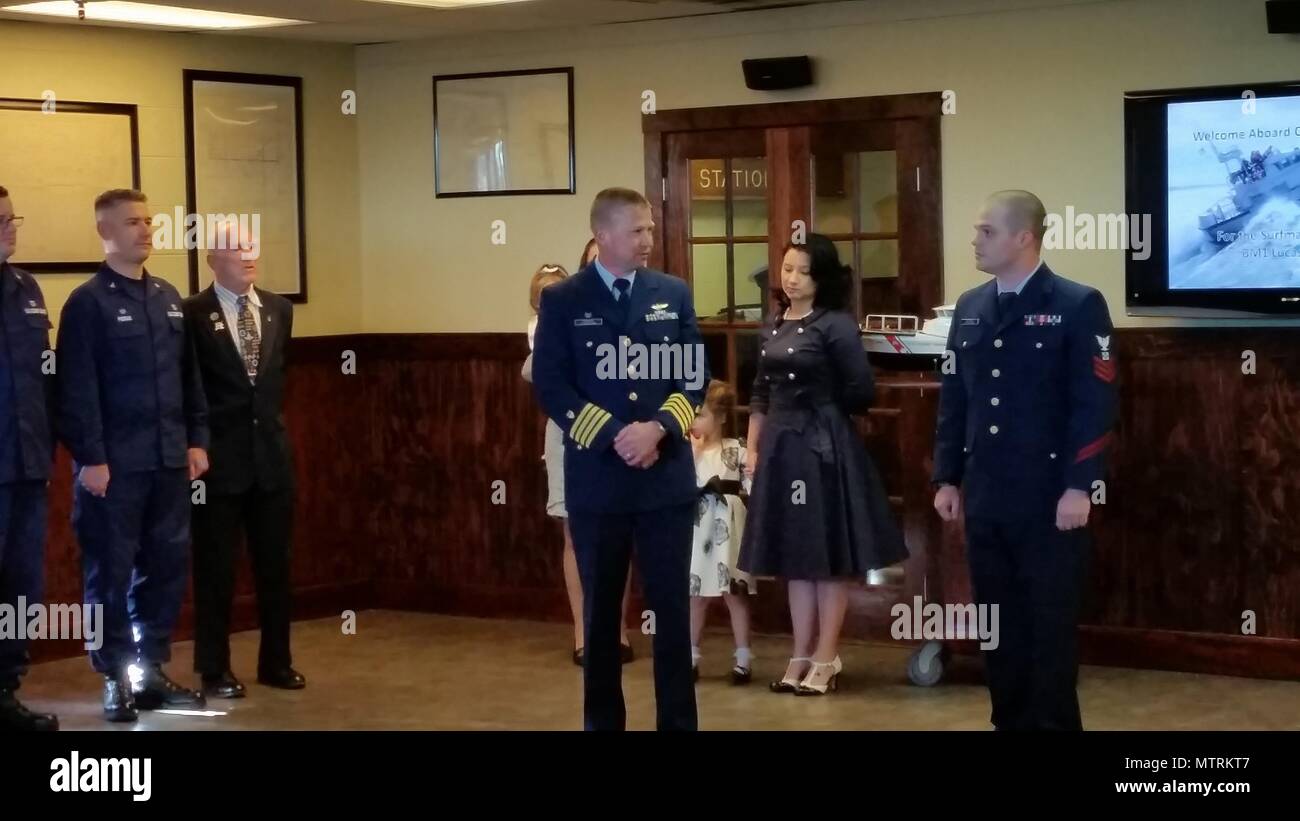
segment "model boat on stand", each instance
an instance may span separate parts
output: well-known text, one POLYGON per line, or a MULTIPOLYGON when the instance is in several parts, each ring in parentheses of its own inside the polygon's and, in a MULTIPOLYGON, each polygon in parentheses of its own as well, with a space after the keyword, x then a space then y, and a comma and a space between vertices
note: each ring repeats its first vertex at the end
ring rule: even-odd
POLYGON ((867 314, 861 326, 864 347, 873 365, 894 370, 924 370, 937 369, 942 362, 955 305, 945 305, 934 308, 935 317, 922 321, 918 316, 902 314, 867 314))

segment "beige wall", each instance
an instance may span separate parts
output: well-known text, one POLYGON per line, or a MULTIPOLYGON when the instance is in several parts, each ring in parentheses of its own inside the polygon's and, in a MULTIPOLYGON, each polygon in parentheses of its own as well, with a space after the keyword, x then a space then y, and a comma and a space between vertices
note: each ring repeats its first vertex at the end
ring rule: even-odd
MULTIPOLYGON (((310 303, 296 307, 295 334, 301 336, 354 332, 361 329, 361 297, 356 118, 342 114, 340 94, 355 87, 354 49, 350 46, 206 35, 141 32, 110 28, 0 22, 0 97, 40 98, 45 90, 54 90, 57 99, 138 104, 142 188, 150 197, 153 212, 171 214, 176 206, 185 206, 185 166, 182 69, 189 68, 303 76, 307 260, 310 303)), ((156 251, 147 267, 176 285, 184 295, 188 290, 188 262, 184 251, 156 251)), ((56 321, 66 297, 87 275, 42 275, 40 281, 56 321)), ((95 231, 89 201, 83 221, 69 223, 67 230, 95 231)), ((18 213, 22 213, 22 190, 11 190, 18 213)), ((22 158, 0 157, 0 185, 6 165, 22 158)))
MULTIPOLYGON (((1027 187, 1040 194, 1051 211, 1114 212, 1123 210, 1122 93, 1135 89, 1292 80, 1300 73, 1295 38, 1267 34, 1262 0, 1061 0, 882 0, 874 2, 609 27, 584 32, 534 33, 468 40, 364 46, 358 50, 364 327, 372 331, 519 331, 527 323, 527 278, 544 259, 571 265, 587 236, 586 211, 593 193, 606 185, 644 186, 639 106, 643 89, 655 90, 659 109, 944 90, 957 92, 957 113, 943 120, 943 213, 946 299, 983 280, 970 264, 970 223, 984 194, 998 188, 1027 187), (434 200, 430 76, 444 73, 574 65, 578 196, 434 200), (806 92, 767 94, 746 90, 740 70, 741 58, 807 53, 818 60, 818 86, 806 92), (506 220, 507 244, 491 244, 492 221, 506 220)), ((1102 287, 1118 325, 1155 324, 1160 320, 1124 316, 1122 251, 1054 251, 1045 256, 1061 273, 1102 287)))

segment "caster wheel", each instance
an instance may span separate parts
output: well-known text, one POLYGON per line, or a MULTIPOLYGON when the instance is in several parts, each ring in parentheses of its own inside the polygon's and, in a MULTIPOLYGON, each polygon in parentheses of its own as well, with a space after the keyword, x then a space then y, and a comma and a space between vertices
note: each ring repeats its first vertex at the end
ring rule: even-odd
POLYGON ((907 667, 908 678, 914 685, 926 687, 934 686, 941 680, 944 670, 943 645, 938 642, 932 641, 924 644, 913 653, 908 662, 907 667))

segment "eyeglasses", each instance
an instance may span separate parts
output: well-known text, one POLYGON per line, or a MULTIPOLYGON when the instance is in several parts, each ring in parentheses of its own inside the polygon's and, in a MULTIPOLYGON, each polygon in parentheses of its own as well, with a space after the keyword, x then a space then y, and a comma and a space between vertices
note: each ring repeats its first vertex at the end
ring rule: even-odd
POLYGON ((12 225, 14 227, 21 227, 24 223, 26 217, 20 216, 15 216, 11 217, 0 217, 0 229, 6 228, 12 225))

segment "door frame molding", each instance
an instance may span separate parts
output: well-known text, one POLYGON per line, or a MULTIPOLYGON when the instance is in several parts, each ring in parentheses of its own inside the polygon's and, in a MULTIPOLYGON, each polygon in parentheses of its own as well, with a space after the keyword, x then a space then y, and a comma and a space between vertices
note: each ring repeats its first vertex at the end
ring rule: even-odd
MULTIPOLYGON (((808 169, 794 169, 791 163, 773 162, 793 149, 808 151, 811 127, 846 122, 909 120, 912 132, 929 140, 927 149, 912 159, 926 164, 923 186, 918 173, 916 195, 902 199, 900 185, 900 226, 906 210, 911 218, 933 226, 926 236, 900 240, 900 263, 918 274, 899 286, 905 311, 923 317, 943 300, 941 155, 940 144, 943 91, 904 94, 665 110, 642 116, 646 196, 651 202, 655 242, 649 265, 663 271, 666 247, 664 210, 667 200, 667 135, 671 133, 731 130, 745 128, 788 129, 768 132, 768 163, 770 184, 783 190, 808 190, 808 169)), ((769 209, 769 236, 777 236, 797 218, 812 222, 808 207, 792 205, 788 197, 775 197, 769 209)), ((779 249, 770 251, 770 271, 779 270, 779 249)), ((899 164, 900 184, 911 171, 899 164)))

